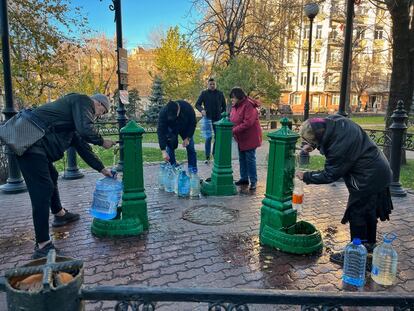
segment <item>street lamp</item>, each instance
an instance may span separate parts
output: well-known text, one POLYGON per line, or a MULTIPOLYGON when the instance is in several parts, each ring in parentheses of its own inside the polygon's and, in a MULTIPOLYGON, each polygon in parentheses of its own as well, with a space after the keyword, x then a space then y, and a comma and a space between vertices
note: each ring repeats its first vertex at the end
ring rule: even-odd
POLYGON ((345 109, 345 104, 347 96, 348 85, 349 79, 348 79, 350 72, 350 63, 352 51, 351 45, 352 43, 353 21, 354 15, 354 0, 347 0, 347 5, 345 35, 343 62, 341 77, 341 81, 340 98, 338 114, 345 116, 347 116, 345 109))
MULTIPOLYGON (((304 108, 304 122, 309 118, 309 109, 310 105, 309 100, 310 82, 311 60, 312 36, 313 23, 314 19, 319 12, 319 5, 316 3, 307 3, 304 7, 305 14, 309 19, 310 25, 309 30, 308 49, 307 72, 306 94, 304 108)), ((300 153, 300 164, 309 164, 309 153, 302 151, 300 153)))
MULTIPOLYGON (((125 63, 127 62, 126 55, 126 51, 123 47, 122 30, 121 0, 112 0, 113 5, 109 5, 109 9, 115 13, 116 32, 117 54, 117 64, 118 86, 118 95, 117 118, 119 130, 125 126, 127 121, 125 108, 124 104, 121 100, 121 91, 126 91, 128 83, 127 78, 127 72, 125 68, 125 63)), ((123 168, 124 150, 123 142, 120 132, 119 134, 120 156, 120 160, 118 164, 117 170, 122 172, 123 168)))
MULTIPOLYGON (((8 18, 8 9, 7 0, 0 0, 0 29, 2 50, 3 64, 4 87, 5 95, 5 105, 3 111, 7 121, 17 113, 14 107, 13 99, 12 82, 11 74, 10 53, 9 31, 8 18)), ((6 193, 15 193, 25 191, 26 187, 20 172, 16 158, 12 151, 8 148, 8 176, 7 183, 0 187, 1 190, 6 193)))

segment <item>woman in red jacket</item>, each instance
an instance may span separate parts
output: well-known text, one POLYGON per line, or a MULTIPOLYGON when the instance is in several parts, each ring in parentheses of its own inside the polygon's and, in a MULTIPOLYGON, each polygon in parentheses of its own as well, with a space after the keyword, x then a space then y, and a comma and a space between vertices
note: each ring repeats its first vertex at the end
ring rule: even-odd
POLYGON ((240 174, 240 180, 235 183, 237 186, 244 185, 249 185, 249 179, 250 181, 250 190, 255 190, 257 182, 256 157, 256 148, 260 146, 262 141, 262 135, 257 108, 259 107, 259 103, 247 96, 241 88, 236 87, 231 90, 230 95, 232 106, 230 117, 232 123, 234 123, 233 130, 233 135, 238 144, 239 152, 240 174))

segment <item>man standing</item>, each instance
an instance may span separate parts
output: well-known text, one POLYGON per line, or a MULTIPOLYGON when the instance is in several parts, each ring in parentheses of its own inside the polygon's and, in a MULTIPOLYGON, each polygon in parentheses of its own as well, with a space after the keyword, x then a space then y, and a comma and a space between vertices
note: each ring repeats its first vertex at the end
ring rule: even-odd
MULTIPOLYGON (((221 119, 221 113, 226 111, 226 102, 223 93, 216 88, 216 81, 211 77, 208 81, 208 89, 203 91, 200 95, 196 103, 195 107, 203 116, 212 121, 213 123, 221 119)), ((208 164, 210 160, 211 148, 211 143, 212 137, 206 139, 205 146, 205 153, 206 159, 205 163, 208 164)), ((213 147, 213 156, 214 154, 215 144, 214 142, 213 147)), ((214 135, 215 137, 215 127, 213 124, 214 135)))
POLYGON ((175 150, 178 146, 178 135, 180 135, 183 141, 182 145, 187 149, 188 168, 197 168, 197 160, 193 137, 196 126, 196 121, 195 112, 192 106, 187 102, 183 100, 178 100, 176 101, 169 101, 166 106, 162 108, 159 114, 157 133, 158 135, 159 145, 162 152, 162 155, 165 161, 169 161, 172 165, 176 165, 175 150))
POLYGON ((108 112, 110 105, 109 99, 104 94, 96 94, 91 97, 75 93, 71 93, 53 102, 41 106, 33 110, 33 115, 47 125, 47 130, 44 136, 34 144, 21 156, 17 156, 17 160, 28 189, 32 205, 32 211, 36 243, 33 259, 45 257, 51 249, 55 249, 49 235, 49 208, 54 216, 53 227, 63 226, 78 220, 80 215, 68 211, 62 207, 57 186, 58 172, 52 163, 63 158, 64 152, 72 145, 84 161, 90 166, 105 176, 112 176, 110 170, 106 169, 99 158, 93 153, 89 143, 101 146, 108 149, 115 145, 114 141, 104 139, 94 128, 94 122, 96 118, 108 112))

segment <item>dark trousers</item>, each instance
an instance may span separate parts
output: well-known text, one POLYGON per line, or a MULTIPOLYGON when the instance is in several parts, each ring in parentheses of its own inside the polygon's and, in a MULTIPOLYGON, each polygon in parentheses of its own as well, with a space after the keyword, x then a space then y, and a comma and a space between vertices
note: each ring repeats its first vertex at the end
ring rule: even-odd
POLYGON ((45 155, 30 153, 24 153, 21 157, 17 157, 20 169, 25 180, 32 204, 32 214, 34 226, 36 242, 44 242, 50 239, 49 232, 49 207, 54 215, 58 213, 62 208, 57 185, 58 173, 52 162, 51 163, 45 155))
MULTIPOLYGON (((188 169, 195 168, 197 169, 197 154, 196 152, 193 138, 190 138, 189 143, 189 144, 186 148, 187 153, 188 165, 188 169)), ((169 162, 172 166, 176 165, 175 150, 167 146, 166 150, 170 158, 169 162)))
POLYGON ((240 179, 244 181, 250 181, 251 184, 256 184, 257 182, 256 156, 256 149, 250 149, 252 150, 240 151, 239 149, 239 154, 240 174, 241 178, 240 179))

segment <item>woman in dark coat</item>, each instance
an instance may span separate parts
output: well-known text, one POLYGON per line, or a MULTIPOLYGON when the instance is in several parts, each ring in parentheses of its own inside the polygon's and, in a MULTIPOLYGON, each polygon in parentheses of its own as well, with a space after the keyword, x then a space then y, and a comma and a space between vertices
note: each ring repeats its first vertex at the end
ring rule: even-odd
MULTIPOLYGON (((393 207, 390 194, 389 186, 391 182, 391 170, 387 160, 381 151, 360 126, 346 118, 338 115, 334 115, 326 118, 313 118, 304 122, 300 131, 302 138, 307 144, 303 147, 304 151, 309 152, 317 148, 326 158, 325 167, 322 171, 297 172, 297 177, 301 179, 307 184, 327 184, 343 178, 348 189, 349 195, 347 207, 341 223, 343 224, 350 223, 350 232, 351 240, 356 237, 365 242, 368 252, 372 252, 376 239, 378 217, 382 221, 389 220, 389 215, 393 207)), ((331 255, 331 261, 339 263, 343 262, 342 252, 331 255)))

